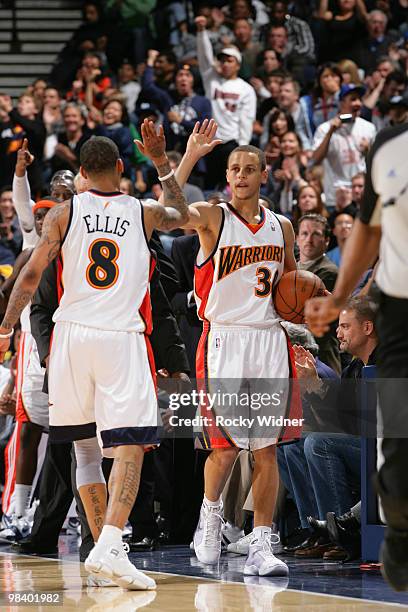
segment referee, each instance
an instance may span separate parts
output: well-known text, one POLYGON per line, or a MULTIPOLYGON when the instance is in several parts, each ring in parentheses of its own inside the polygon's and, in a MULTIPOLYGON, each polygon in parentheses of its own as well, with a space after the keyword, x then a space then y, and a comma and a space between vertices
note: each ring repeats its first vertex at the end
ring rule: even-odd
POLYGON ((406 97, 391 101, 395 104, 394 126, 383 130, 378 134, 368 157, 366 185, 359 218, 355 223, 343 256, 337 281, 332 296, 310 300, 306 305, 305 316, 312 332, 320 337, 328 328, 329 321, 335 320, 362 274, 379 255, 380 259, 376 279, 380 292, 377 326, 379 345, 377 357, 378 381, 381 410, 384 426, 384 438, 382 446, 385 461, 376 477, 376 484, 387 521, 387 530, 381 553, 383 575, 395 590, 401 591, 408 590, 408 395, 407 391, 408 367, 408 102, 406 97))

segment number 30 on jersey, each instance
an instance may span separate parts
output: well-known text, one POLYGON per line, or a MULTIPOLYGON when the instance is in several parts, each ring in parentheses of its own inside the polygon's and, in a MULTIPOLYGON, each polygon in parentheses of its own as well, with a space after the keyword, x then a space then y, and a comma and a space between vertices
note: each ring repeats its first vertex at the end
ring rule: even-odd
POLYGON ((119 269, 116 262, 119 256, 119 247, 115 241, 107 239, 98 239, 93 241, 89 248, 88 255, 90 262, 86 271, 86 278, 88 283, 94 288, 100 290, 104 290, 113 286, 117 281, 119 274, 119 269))

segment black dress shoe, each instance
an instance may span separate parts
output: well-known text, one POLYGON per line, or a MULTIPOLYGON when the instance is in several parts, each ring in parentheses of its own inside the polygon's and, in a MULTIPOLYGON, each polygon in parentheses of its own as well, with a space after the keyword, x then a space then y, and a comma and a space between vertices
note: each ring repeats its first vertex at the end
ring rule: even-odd
POLYGON ((323 521, 310 516, 308 517, 307 518, 308 522, 313 532, 314 533, 320 536, 327 538, 329 538, 329 536, 327 528, 327 521, 323 521))
POLYGON ((297 553, 295 551, 308 549, 314 547, 319 537, 315 534, 310 535, 310 531, 308 531, 309 535, 304 541, 299 544, 291 546, 287 545, 287 546, 282 547, 282 553, 291 555, 297 553))
POLYGON ((12 548, 22 554, 58 554, 58 546, 49 546, 46 542, 40 543, 36 540, 32 539, 30 535, 12 544, 12 548))
POLYGON ((395 591, 408 591, 408 531, 398 531, 388 527, 386 533, 385 538, 380 551, 380 560, 382 563, 381 571, 385 579, 395 591))
POLYGON ((327 520, 327 529, 332 542, 346 550, 348 554, 348 560, 358 559, 361 554, 361 527, 359 522, 353 514, 349 512, 337 518, 333 512, 329 512, 326 516, 327 520))
POLYGON ((146 536, 140 539, 135 539, 131 537, 127 542, 129 546, 130 552, 134 552, 151 551, 156 550, 158 542, 157 538, 146 536))

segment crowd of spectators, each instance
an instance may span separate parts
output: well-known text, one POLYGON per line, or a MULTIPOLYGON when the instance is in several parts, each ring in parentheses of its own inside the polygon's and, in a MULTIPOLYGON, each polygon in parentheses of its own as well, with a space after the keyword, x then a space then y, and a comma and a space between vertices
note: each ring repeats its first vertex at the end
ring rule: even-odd
MULTIPOLYGON (((18 151, 26 137, 34 159, 28 168, 28 178, 33 201, 48 193, 51 177, 61 169, 78 173, 80 146, 94 134, 108 136, 117 144, 124 163, 123 191, 141 197, 160 197, 161 189, 156 172, 134 143, 145 117, 164 128, 171 164, 177 168, 195 122, 214 118, 218 125, 217 137, 223 142, 197 163, 184 190, 188 201, 229 201, 225 175, 227 157, 237 145, 252 144, 265 150, 269 174, 262 188, 263 204, 291 219, 296 232, 299 267, 319 274, 329 290, 333 288, 344 247, 358 211, 364 187, 366 158, 376 134, 386 126, 408 120, 408 4, 407 0, 236 0, 180 1, 132 0, 126 2, 86 0, 83 5, 83 22, 59 55, 48 78, 33 81, 15 103, 0 91, 0 274, 7 279, 24 242, 13 204, 13 178, 18 151)), ((165 251, 171 258, 179 279, 178 291, 168 296, 175 311, 190 361, 190 372, 194 372, 193 356, 200 332, 192 291, 193 261, 198 249, 197 237, 179 231, 161 236, 165 251)), ((337 377, 347 363, 340 355, 342 332, 333 327, 318 343, 319 359, 337 377)), ((303 466, 307 460, 316 495, 310 506, 321 519, 331 504, 320 502, 321 490, 313 463, 312 437, 299 451, 303 466)), ((298 482, 289 477, 292 448, 280 455, 286 485, 296 500, 298 482)), ((360 322, 372 319, 356 305, 349 307, 360 322)), ((298 508, 302 528, 309 531, 304 508, 298 508)), ((358 501, 358 496, 348 495, 346 506, 358 501)), ((348 509, 342 504, 330 509, 342 512, 348 509)), ((354 473, 353 492, 359 487, 354 473)))

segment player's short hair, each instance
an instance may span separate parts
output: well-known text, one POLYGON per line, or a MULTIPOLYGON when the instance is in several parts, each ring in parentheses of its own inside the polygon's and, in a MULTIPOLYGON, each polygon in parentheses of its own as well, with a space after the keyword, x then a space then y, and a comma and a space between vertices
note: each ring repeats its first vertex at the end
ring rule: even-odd
POLYGON ((355 315, 359 322, 369 321, 374 324, 376 320, 377 315, 378 307, 371 297, 367 296, 354 296, 349 299, 345 305, 344 310, 353 311, 355 315))
POLYGON ((235 153, 241 152, 254 153, 257 157, 262 171, 266 170, 266 159, 264 151, 252 145, 241 145, 235 148, 231 152, 228 157, 227 164, 228 168, 231 155, 235 153))
POLYGON ((81 147, 80 154, 80 163, 86 172, 92 175, 98 175, 107 172, 111 172, 115 169, 117 161, 120 157, 117 145, 109 138, 102 136, 93 136, 81 147))
POLYGON ((303 221, 308 220, 319 223, 323 226, 324 230, 325 238, 329 238, 331 233, 328 221, 325 217, 317 213, 307 213, 300 218, 297 225, 297 234, 300 230, 300 226, 303 221))

